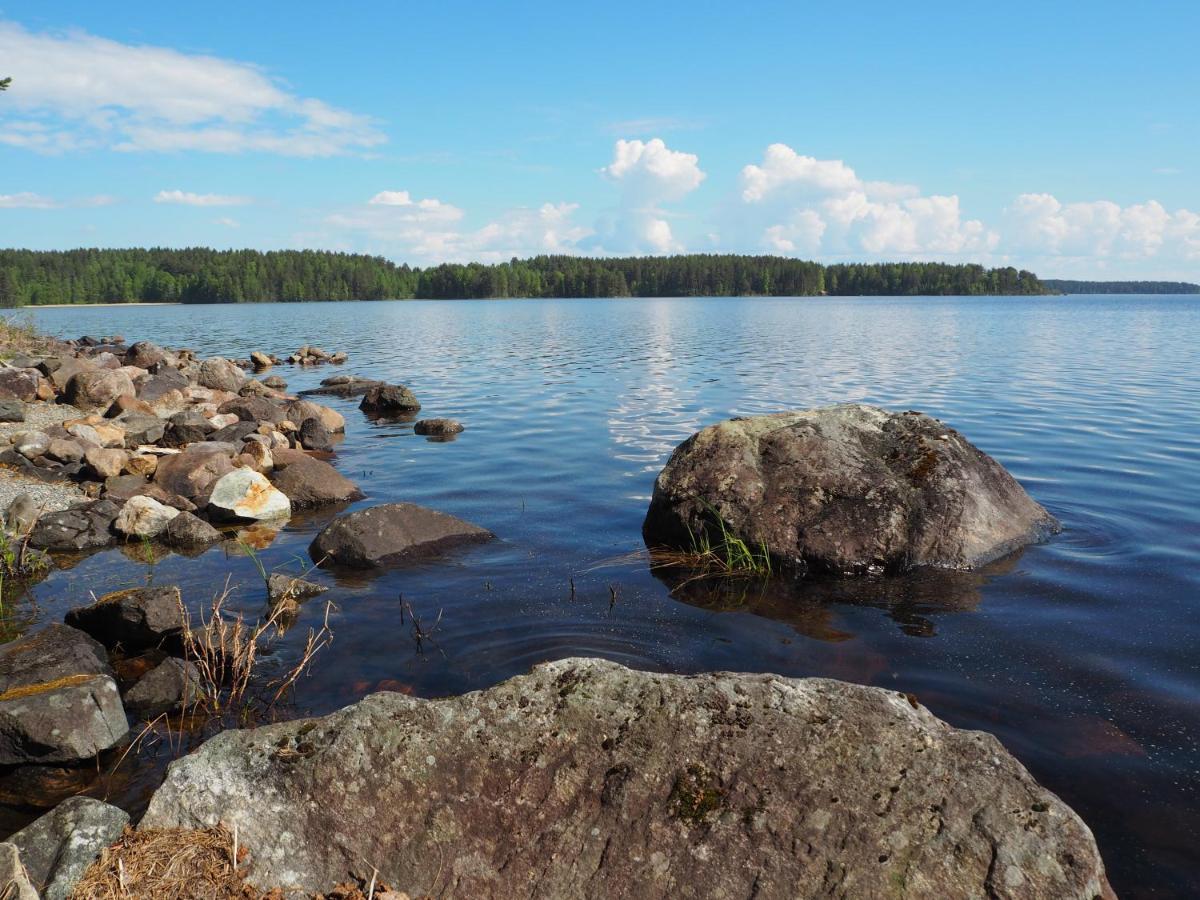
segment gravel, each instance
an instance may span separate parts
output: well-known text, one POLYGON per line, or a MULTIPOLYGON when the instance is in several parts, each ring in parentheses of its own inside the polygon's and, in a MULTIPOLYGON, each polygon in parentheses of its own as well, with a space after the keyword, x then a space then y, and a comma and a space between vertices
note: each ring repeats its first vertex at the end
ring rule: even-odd
MULTIPOLYGON (((57 511, 81 504, 89 499, 76 485, 63 483, 47 484, 4 467, 0 467, 0 511, 6 510, 13 500, 22 493, 28 493, 44 512, 57 511)), ((0 423, 0 447, 5 446, 12 435, 25 431, 36 431, 67 420, 81 417, 86 414, 72 405, 34 402, 26 405, 26 421, 21 423, 0 423)))

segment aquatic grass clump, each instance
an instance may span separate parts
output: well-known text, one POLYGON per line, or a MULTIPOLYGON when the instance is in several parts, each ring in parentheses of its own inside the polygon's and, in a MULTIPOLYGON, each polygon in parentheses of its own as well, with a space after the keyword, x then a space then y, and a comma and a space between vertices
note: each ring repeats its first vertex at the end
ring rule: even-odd
POLYGON ((693 575, 683 581, 680 587, 697 580, 712 578, 726 578, 767 577, 774 573, 771 555, 764 540, 753 546, 733 532, 725 521, 710 504, 705 504, 717 534, 711 536, 708 527, 697 534, 688 528, 690 545, 687 549, 658 547, 649 549, 651 569, 689 569, 693 575))

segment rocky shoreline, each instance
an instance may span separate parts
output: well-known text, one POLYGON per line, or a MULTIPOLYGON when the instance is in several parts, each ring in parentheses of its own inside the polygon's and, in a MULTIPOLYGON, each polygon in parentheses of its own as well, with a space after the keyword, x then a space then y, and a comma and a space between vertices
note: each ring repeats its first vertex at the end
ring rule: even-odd
MULTIPOLYGON (((67 800, 0 845, 0 889, 20 898, 98 897, 141 870, 137 853, 157 836, 207 849, 209 887, 175 896, 252 897, 678 897, 906 896, 915 897, 1111 897, 1101 858, 1088 827, 988 735, 952 729, 906 694, 824 680, 723 673, 692 677, 637 672, 603 660, 571 659, 546 664, 483 692, 433 702, 385 692, 325 717, 220 733, 171 765, 135 832, 123 811, 88 797, 67 800)), ((199 551, 252 522, 283 523, 294 510, 363 500, 365 493, 334 466, 346 419, 312 397, 358 398, 369 417, 413 421, 422 404, 408 387, 338 372, 302 394, 289 394, 275 366, 341 365, 348 357, 307 346, 284 357, 261 352, 233 361, 116 337, 50 343, 11 358, 0 379, 0 499, 5 510, 7 579, 36 579, 54 554, 139 542, 199 551)), ((763 560, 792 571, 887 572, 910 565, 969 567, 1050 532, 1058 525, 1000 466, 936 420, 854 406, 720 424, 682 444, 657 482, 645 539, 691 550, 716 527, 726 541, 759 542, 763 560)), ((70 611, 64 620, 0 646, 0 768, 79 767, 131 744, 131 715, 146 721, 202 706, 205 693, 227 690, 224 666, 240 652, 213 620, 193 627, 178 587, 117 590, 70 611)), ((339 514, 316 535, 308 551, 314 566, 371 570, 494 538, 487 529, 414 504, 390 502, 339 514)), ((276 573, 267 582, 273 621, 322 586, 276 573)), ((431 440, 454 440, 462 425, 434 417, 413 426, 431 440)), ((122 896, 157 896, 153 880, 122 896)))

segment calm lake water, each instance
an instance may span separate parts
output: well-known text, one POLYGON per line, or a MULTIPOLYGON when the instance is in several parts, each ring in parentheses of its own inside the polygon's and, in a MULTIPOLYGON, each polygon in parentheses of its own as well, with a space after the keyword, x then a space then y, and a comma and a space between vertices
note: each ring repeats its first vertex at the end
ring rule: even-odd
MULTIPOLYGON (((259 349, 284 355, 306 342, 351 353, 342 371, 409 384, 425 405, 421 415, 458 417, 468 429, 455 442, 432 443, 402 424, 374 425, 350 401, 330 400, 349 420, 336 465, 370 495, 360 505, 408 499, 491 528, 500 540, 421 566, 356 577, 315 575, 332 589, 334 644, 322 652, 296 697, 299 711, 326 712, 379 688, 436 696, 483 688, 546 659, 597 654, 640 668, 678 672, 731 670, 829 676, 908 691, 954 725, 989 730, 1094 828, 1118 893, 1127 896, 1200 896, 1200 297, 1076 297, 1042 298, 713 299, 423 302, 37 310, 38 325, 64 336, 112 333, 234 357, 259 349), (702 426, 726 418, 844 401, 921 410, 946 421, 999 460, 1065 525, 1064 534, 977 574, 920 573, 895 579, 812 582, 676 595, 635 554, 654 478, 675 445, 702 426), (401 595, 427 623, 442 615, 432 641, 418 646, 401 614, 401 595)), ((103 551, 51 576, 9 612, 12 628, 39 627, 95 594, 140 582, 177 583, 199 604, 230 575, 248 612, 261 611, 261 583, 251 561, 224 545, 192 560, 172 555, 151 568, 121 550, 103 551)), ((334 511, 293 521, 260 557, 266 565, 298 572, 312 536, 334 511)), ((279 667, 293 661, 307 625, 319 624, 324 606, 313 600, 272 660, 279 667)), ((136 809, 153 779, 129 776, 109 796, 136 809)), ((291 390, 311 387, 334 370, 283 368, 291 390)))

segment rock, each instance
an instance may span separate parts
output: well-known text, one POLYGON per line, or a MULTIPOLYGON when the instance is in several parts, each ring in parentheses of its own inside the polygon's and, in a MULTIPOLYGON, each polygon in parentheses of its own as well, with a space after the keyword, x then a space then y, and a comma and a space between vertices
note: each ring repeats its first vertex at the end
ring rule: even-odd
POLYGON ((268 595, 270 604, 274 606, 280 603, 305 600, 326 592, 328 588, 319 584, 299 578, 295 578, 281 573, 272 573, 268 579, 268 595))
POLYGON ((299 442, 305 449, 324 452, 332 452, 335 448, 329 432, 318 418, 312 417, 303 421, 297 434, 299 442))
POLYGON ((80 550, 105 546, 113 542, 114 536, 110 528, 121 508, 115 501, 99 500, 66 510, 46 513, 41 516, 31 534, 30 543, 35 548, 55 551, 80 550))
POLYGON ((753 897, 1092 898, 1112 896, 1092 833, 1073 811, 1043 787, 989 734, 953 729, 899 692, 826 680, 722 673, 689 677, 637 672, 604 660, 570 659, 545 664, 486 691, 435 701, 382 692, 326 717, 220 734, 172 765, 152 800, 140 827, 235 826, 248 852, 248 881, 262 889, 285 883, 307 892, 325 891, 371 859, 381 881, 402 885, 414 895, 469 897, 753 897))
POLYGON ((350 374, 339 374, 322 380, 320 387, 306 390, 300 392, 301 396, 320 395, 327 395, 348 398, 365 394, 373 387, 384 383, 378 380, 363 378, 350 374))
POLYGON ((172 447, 183 448, 190 444, 204 441, 215 429, 207 417, 195 410, 185 410, 170 416, 162 442, 172 447))
POLYGON ((24 492, 15 496, 4 512, 3 520, 4 532, 8 535, 25 535, 33 529, 41 513, 41 508, 30 493, 24 492))
POLYGON ((151 538, 158 536, 167 526, 172 519, 179 515, 180 511, 147 496, 139 495, 130 498, 125 504, 115 520, 113 526, 117 532, 128 537, 151 538))
POLYGON ((287 381, 280 376, 274 374, 263 379, 262 382, 265 386, 274 390, 284 390, 287 386, 287 381))
POLYGON ((120 647, 125 653, 137 653, 154 647, 172 651, 179 648, 184 625, 180 590, 177 586, 132 588, 106 594, 93 603, 86 606, 73 608, 65 616, 65 623, 90 635, 110 649, 120 647))
POLYGON ((182 511, 179 516, 172 519, 160 535, 160 540, 173 547, 189 548, 207 545, 221 540, 223 536, 216 528, 193 514, 182 511))
POLYGON ((845 574, 900 571, 917 565, 969 570, 1058 530, 1058 523, 997 463, 948 426, 917 412, 896 414, 865 405, 847 405, 731 420, 704 429, 679 446, 657 480, 642 531, 647 544, 688 548, 694 535, 714 532, 718 515, 731 533, 752 546, 763 545, 783 568, 845 574))
MULTIPOLYGON (((123 427, 110 423, 101 423, 90 426, 90 432, 103 448, 114 449, 119 449, 124 447, 126 443, 126 433, 123 427)), ((80 428, 89 426, 74 426, 80 428)))
POLYGON ((132 687, 127 691, 124 699, 127 710, 144 717, 153 717, 166 712, 172 712, 187 704, 195 703, 201 693, 201 681, 199 672, 193 663, 176 658, 168 658, 146 674, 132 687))
POLYGON ((114 421, 124 430, 124 438, 123 447, 132 448, 146 444, 155 444, 163 438, 167 422, 152 414, 148 415, 134 412, 126 412, 114 421))
POLYGON ((157 468, 158 457, 150 454, 132 454, 126 461, 123 472, 136 475, 147 478, 153 476, 157 468))
POLYGON ((306 419, 315 417, 319 420, 330 433, 340 433, 345 431, 345 419, 341 414, 330 408, 307 400, 297 400, 288 405, 284 411, 286 419, 296 423, 301 423, 306 419))
POLYGON ((252 440, 247 440, 243 447, 243 455, 249 458, 251 468, 260 473, 264 474, 270 472, 274 466, 273 454, 264 442, 252 440))
POLYGON ((63 463, 78 462, 84 458, 84 448, 77 440, 61 439, 51 439, 45 454, 53 459, 63 463))
POLYGON ((274 363, 270 357, 260 351, 253 351, 250 356, 251 361, 255 370, 260 371, 271 367, 274 363))
POLYGON ((128 458, 127 453, 122 450, 93 447, 86 450, 84 459, 89 468, 100 478, 104 479, 114 476, 120 475, 128 458))
POLYGON ((115 681, 109 676, 80 674, 11 689, 0 695, 0 765, 78 761, 90 759, 121 741, 128 732, 128 723, 115 681))
POLYGON ((213 415, 208 418, 209 423, 213 426, 214 430, 220 430, 236 423, 240 421, 237 415, 230 413, 213 415))
POLYGON ((154 477, 155 482, 167 490, 193 501, 205 497, 211 485, 218 479, 233 470, 233 465, 223 448, 208 446, 202 443, 188 447, 183 453, 160 458, 154 477))
POLYGON ((136 394, 137 398, 151 404, 162 399, 172 392, 180 392, 189 385, 188 378, 176 369, 167 368, 159 371, 138 387, 136 394))
POLYGON ((166 354, 162 347, 148 341, 140 341, 129 346, 125 354, 125 364, 139 367, 147 370, 153 365, 162 361, 166 358, 166 354))
POLYGON ((258 426, 256 422, 239 421, 234 424, 222 428, 212 433, 206 440, 227 443, 237 446, 249 435, 255 433, 258 426))
POLYGON ((203 387, 236 393, 246 379, 245 373, 233 363, 223 358, 215 357, 203 360, 200 364, 197 379, 198 384, 203 387))
POLYGON ((277 424, 285 419, 285 414, 282 408, 271 401, 261 397, 237 397, 222 404, 218 411, 224 414, 234 414, 238 420, 247 422, 268 423, 277 424))
POLYGON ((66 386, 64 397, 67 402, 85 411, 96 410, 102 413, 122 394, 136 394, 135 388, 127 373, 111 370, 94 370, 80 372, 72 377, 66 386))
POLYGON ((424 557, 459 545, 486 542, 495 536, 489 531, 446 514, 410 503, 396 503, 379 505, 338 517, 320 532, 309 547, 310 557, 319 564, 361 568, 375 567, 407 559, 424 557))
POLYGON ((455 420, 444 418, 418 420, 413 426, 414 434, 441 437, 456 435, 464 431, 464 427, 455 420))
POLYGON ((26 410, 25 403, 17 399, 0 399, 0 423, 19 423, 26 421, 26 410))
POLYGON ((291 504, 288 497, 276 488, 261 474, 249 468, 241 468, 224 475, 214 483, 208 504, 209 512, 215 518, 228 521, 270 519, 290 516, 291 504))
POLYGON ((19 850, 13 843, 0 843, 0 887, 6 900, 40 900, 38 892, 32 885, 28 873, 21 860, 19 850))
POLYGON ((146 416, 156 416, 154 409, 150 404, 131 395, 121 395, 113 401, 106 414, 110 418, 118 418, 126 414, 136 414, 146 416))
POLYGON ((35 369, 28 369, 9 367, 0 367, 0 400, 31 402, 38 399, 38 388, 42 378, 41 373, 35 369))
POLYGON ((114 676, 104 647, 86 633, 63 624, 53 623, 41 629, 23 636, 0 646, 0 695, 16 688, 27 687, 78 675, 97 675, 114 676))
POLYGON ((141 494, 148 484, 144 477, 136 474, 123 474, 106 478, 103 485, 103 494, 107 499, 124 503, 134 496, 141 494))
POLYGON ((87 869, 100 855, 103 850, 118 839, 131 819, 127 813, 109 804, 87 797, 74 797, 64 801, 54 809, 11 837, 9 841, 19 849, 21 858, 33 882, 40 887, 43 900, 67 900, 87 869))
POLYGON ((295 453, 295 451, 272 450, 276 467, 270 476, 272 483, 290 498, 294 508, 304 508, 363 499, 364 495, 355 484, 343 476, 332 466, 324 461, 303 455, 298 459, 293 458, 285 467, 281 468, 279 457, 285 453, 295 453))
POLYGON ((13 436, 13 447, 17 453, 28 459, 34 459, 47 453, 50 447, 51 439, 45 433, 38 431, 28 431, 19 433, 13 436))
POLYGON ((413 393, 406 386, 381 384, 371 387, 363 397, 359 409, 371 415, 382 416, 414 412, 420 409, 421 405, 413 393))

